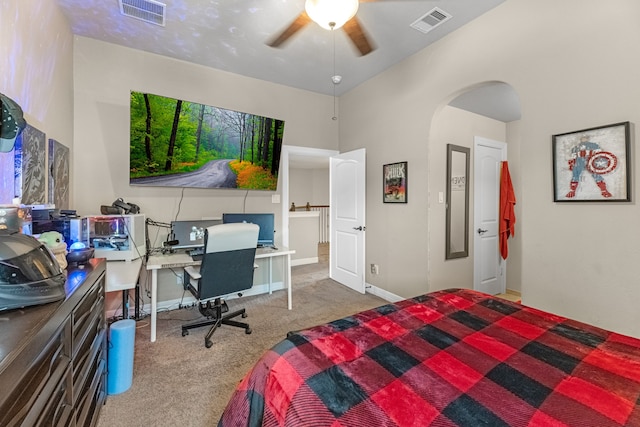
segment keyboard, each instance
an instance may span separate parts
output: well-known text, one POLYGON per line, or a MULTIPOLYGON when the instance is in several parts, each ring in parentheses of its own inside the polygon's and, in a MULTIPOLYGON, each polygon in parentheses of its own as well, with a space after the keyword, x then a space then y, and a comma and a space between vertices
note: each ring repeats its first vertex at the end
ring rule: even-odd
POLYGON ((204 251, 204 247, 200 247, 188 251, 188 253, 194 261, 201 261, 203 257, 204 251))

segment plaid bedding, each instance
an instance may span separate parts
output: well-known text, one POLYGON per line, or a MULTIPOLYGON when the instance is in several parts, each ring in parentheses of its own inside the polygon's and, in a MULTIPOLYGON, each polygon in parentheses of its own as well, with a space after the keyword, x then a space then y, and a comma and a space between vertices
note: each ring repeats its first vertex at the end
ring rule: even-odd
POLYGON ((575 321, 470 290, 449 289, 387 305, 293 334, 267 352, 237 387, 219 422, 219 426, 462 426, 640 426, 640 341, 575 321))

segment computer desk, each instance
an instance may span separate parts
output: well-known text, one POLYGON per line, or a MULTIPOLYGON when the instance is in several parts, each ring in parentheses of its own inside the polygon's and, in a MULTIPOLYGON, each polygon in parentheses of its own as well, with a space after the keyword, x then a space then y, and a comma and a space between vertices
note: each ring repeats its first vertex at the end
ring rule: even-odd
MULTIPOLYGON (((172 254, 150 256, 146 264, 146 269, 151 272, 151 326, 150 341, 156 342, 157 306, 157 274, 160 269, 171 268, 182 268, 195 265, 200 265, 202 261, 194 261, 191 256, 185 253, 176 253, 172 254)), ((277 257, 282 257, 284 265, 284 285, 287 289, 288 310, 292 309, 291 265, 291 256, 296 251, 285 247, 279 247, 278 249, 268 248, 258 248, 256 251, 255 259, 268 258, 269 293, 271 293, 272 277, 273 270, 272 265, 273 259, 277 257)))
POLYGON ((128 302, 130 289, 136 289, 134 318, 137 320, 139 316, 137 286, 142 263, 142 257, 135 260, 127 261, 108 260, 106 264, 106 283, 105 292, 122 291, 123 305, 123 318, 129 318, 129 304, 128 302))

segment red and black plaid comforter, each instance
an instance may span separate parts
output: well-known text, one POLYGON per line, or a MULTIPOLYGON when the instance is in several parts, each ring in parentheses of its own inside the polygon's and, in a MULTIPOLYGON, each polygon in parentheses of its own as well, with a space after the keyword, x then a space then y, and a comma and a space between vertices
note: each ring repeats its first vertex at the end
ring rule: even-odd
POLYGON ((219 426, 474 426, 640 426, 640 341, 578 322, 469 290, 447 290, 433 293, 366 311, 292 335, 267 352, 238 386, 220 421, 219 426))

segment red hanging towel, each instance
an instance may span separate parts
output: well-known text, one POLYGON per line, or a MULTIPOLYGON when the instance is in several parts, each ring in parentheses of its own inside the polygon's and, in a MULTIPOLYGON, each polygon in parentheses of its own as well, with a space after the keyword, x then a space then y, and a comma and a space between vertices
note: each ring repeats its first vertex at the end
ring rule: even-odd
POLYGON ((508 246, 507 239, 511 236, 515 236, 515 223, 516 221, 514 207, 516 203, 516 199, 513 188, 507 161, 503 161, 502 163, 500 193, 500 210, 499 233, 500 250, 502 258, 506 260, 508 255, 508 246))

